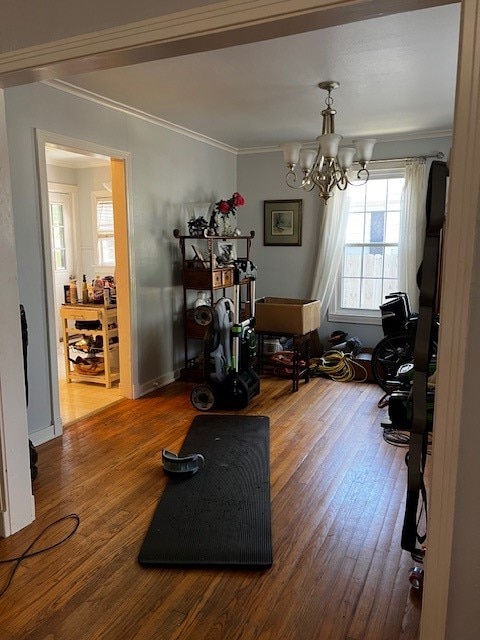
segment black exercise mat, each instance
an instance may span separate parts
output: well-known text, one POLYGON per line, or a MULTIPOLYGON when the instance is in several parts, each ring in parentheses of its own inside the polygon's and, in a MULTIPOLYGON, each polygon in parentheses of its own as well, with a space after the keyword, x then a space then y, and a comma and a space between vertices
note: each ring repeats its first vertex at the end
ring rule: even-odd
POLYGON ((271 517, 269 463, 269 418, 263 416, 209 415, 195 416, 179 454, 202 453, 206 464, 195 475, 187 477, 170 477, 155 512, 137 559, 143 565, 166 565, 189 566, 212 565, 245 568, 264 568, 272 565, 271 517))

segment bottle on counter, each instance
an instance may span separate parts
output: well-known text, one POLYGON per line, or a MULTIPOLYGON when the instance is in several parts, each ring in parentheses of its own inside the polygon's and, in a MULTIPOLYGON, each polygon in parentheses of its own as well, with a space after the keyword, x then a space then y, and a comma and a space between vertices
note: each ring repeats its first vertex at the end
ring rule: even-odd
POLYGON ((103 288, 103 299, 104 305, 108 306, 111 302, 110 295, 110 286, 106 282, 103 288))
POLYGON ((89 300, 88 286, 87 283, 86 278, 86 274, 83 274, 82 287, 82 303, 84 304, 88 304, 89 300))
POLYGON ((76 281, 73 275, 70 279, 69 287, 70 291, 70 303, 73 304, 77 304, 78 302, 78 293, 76 281))
POLYGON ((93 302, 96 304, 103 304, 104 300, 104 283, 103 279, 98 276, 97 275, 93 282, 93 302))

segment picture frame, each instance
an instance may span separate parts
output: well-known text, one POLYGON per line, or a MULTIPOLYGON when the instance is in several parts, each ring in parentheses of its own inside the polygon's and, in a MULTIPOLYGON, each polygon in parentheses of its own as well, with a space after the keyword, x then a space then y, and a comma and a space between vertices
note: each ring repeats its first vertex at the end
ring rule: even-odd
POLYGON ((217 262, 220 264, 230 264, 237 259, 236 249, 236 245, 235 241, 231 240, 232 241, 219 241, 217 244, 217 262))
POLYGON ((302 242, 302 211, 303 199, 296 199, 294 200, 264 200, 264 246, 301 246, 302 242))
POLYGON ((192 248, 195 258, 196 259, 202 262, 205 262, 205 260, 201 252, 198 248, 197 246, 192 244, 192 248))
POLYGON ((199 246, 191 244, 191 247, 194 254, 194 263, 197 267, 200 266, 204 268, 208 268, 211 266, 210 265, 209 261, 205 259, 201 251, 198 247, 199 246))

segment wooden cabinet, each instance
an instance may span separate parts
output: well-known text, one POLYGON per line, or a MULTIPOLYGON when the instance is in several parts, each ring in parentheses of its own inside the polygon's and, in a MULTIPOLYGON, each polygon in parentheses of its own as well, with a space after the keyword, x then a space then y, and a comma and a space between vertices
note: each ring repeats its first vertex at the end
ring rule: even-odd
MULTIPOLYGON (((118 337, 117 314, 116 306, 108 306, 93 304, 63 304, 60 310, 64 349, 65 369, 67 382, 78 381, 98 383, 110 388, 113 382, 118 381, 120 377, 118 362, 118 337), (95 353, 99 358, 103 358, 104 371, 96 374, 80 373, 70 358, 69 344, 72 336, 92 338, 98 342, 100 337, 101 351, 95 348, 95 353), (86 322, 91 323, 98 322, 99 326, 95 329, 79 328, 75 325, 86 322)), ((84 357, 89 357, 87 352, 84 357)))
MULTIPOLYGON (((237 258, 244 258, 250 260, 251 244, 255 234, 253 230, 247 235, 229 237, 213 236, 198 236, 182 235, 177 228, 174 232, 174 237, 178 239, 181 253, 181 259, 183 294, 184 347, 185 351, 184 364, 181 374, 182 380, 200 380, 203 375, 203 340, 206 331, 205 327, 198 324, 194 318, 194 304, 197 292, 202 291, 206 292, 210 306, 213 307, 218 299, 223 296, 232 297, 232 292, 226 291, 234 285, 234 267, 230 265, 218 266, 216 258, 219 242, 233 243, 235 247, 237 258)), ((240 284, 249 284, 245 281, 240 284)))

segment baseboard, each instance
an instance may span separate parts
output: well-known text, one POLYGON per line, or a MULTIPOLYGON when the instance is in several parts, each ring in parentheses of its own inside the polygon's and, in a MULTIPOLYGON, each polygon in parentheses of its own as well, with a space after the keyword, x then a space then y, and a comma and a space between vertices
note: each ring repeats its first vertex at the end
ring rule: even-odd
MULTIPOLYGON (((7 511, 0 511, 0 538, 6 538, 14 534, 29 525, 34 521, 36 516, 35 507, 35 498, 32 492, 30 496, 31 505, 29 510, 20 509, 20 513, 18 509, 15 510, 16 517, 14 517, 13 522, 7 511)), ((27 496, 25 503, 27 503, 28 498, 27 496)))
POLYGON ((40 445, 56 437, 61 434, 56 432, 54 425, 49 426, 29 434, 29 438, 32 442, 34 446, 40 445))
POLYGON ((176 377, 174 372, 170 372, 166 374, 148 382, 144 384, 140 385, 134 385, 134 399, 139 398, 152 392, 175 381, 176 377))
POLYGON ((2 511, 0 511, 0 537, 5 538, 9 536, 10 536, 10 528, 9 523, 6 512, 2 511))

